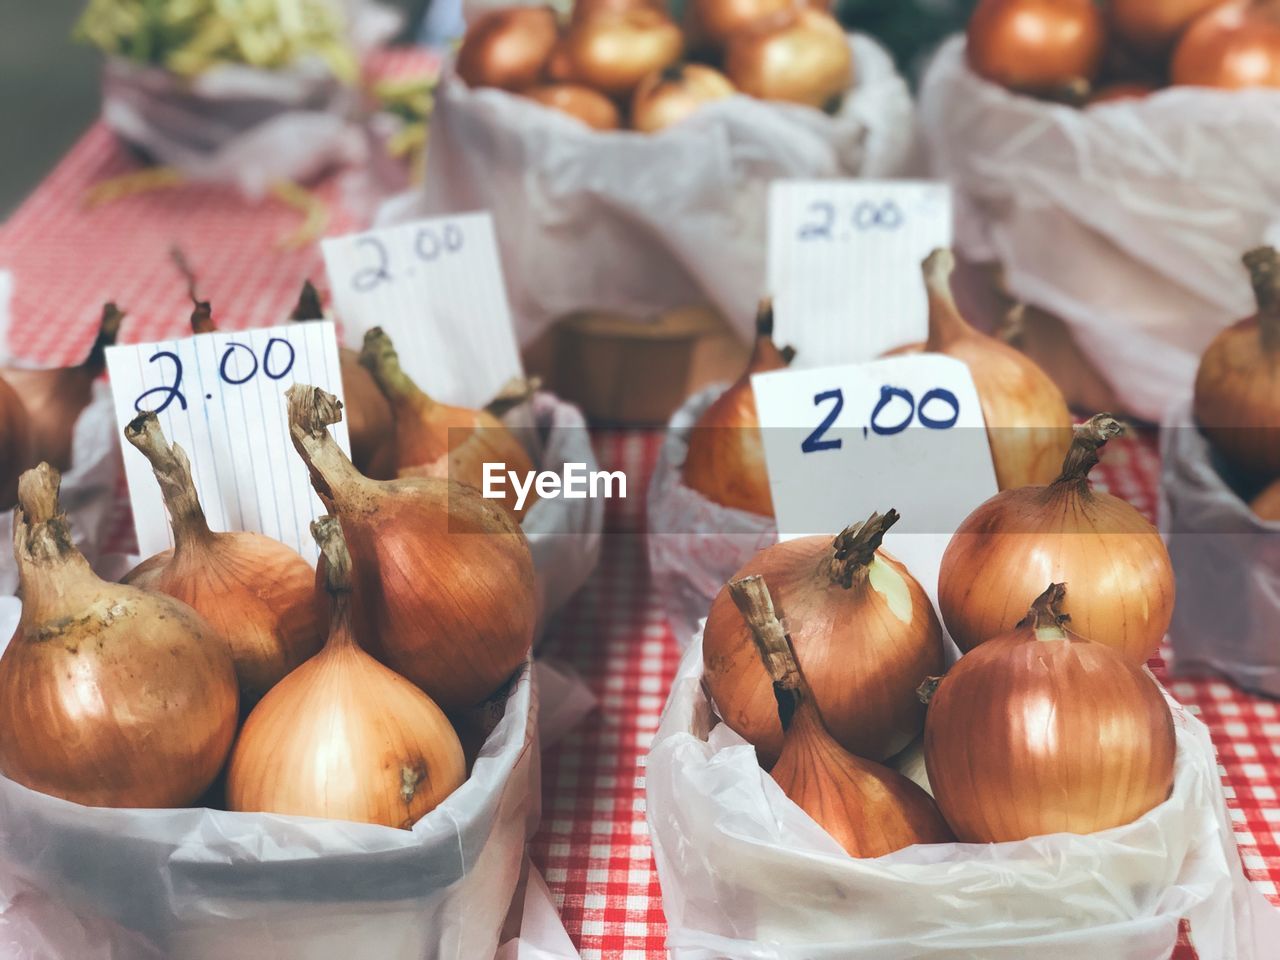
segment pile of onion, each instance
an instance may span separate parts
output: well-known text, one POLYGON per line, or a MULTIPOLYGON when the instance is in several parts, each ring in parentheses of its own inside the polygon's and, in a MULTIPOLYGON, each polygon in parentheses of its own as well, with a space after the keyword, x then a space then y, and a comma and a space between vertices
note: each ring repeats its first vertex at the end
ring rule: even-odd
MULTIPOLYGON (((369 372, 360 362, 359 352, 346 347, 339 347, 339 358, 344 397, 344 406, 353 462, 362 473, 374 479, 391 479, 396 473, 395 427, 391 407, 369 372)), ((296 321, 325 320, 318 290, 307 280, 289 319, 296 321)))
POLYGON ((1054 98, 1071 98, 1089 90, 1098 73, 1106 49, 1107 27, 1102 11, 1095 0, 980 0, 969 21, 967 36, 967 58, 970 66, 978 75, 1018 92, 1054 98))
POLYGON ((311 526, 325 559, 325 588, 331 605, 329 635, 322 651, 291 672, 252 711, 237 742, 227 773, 227 802, 232 810, 342 819, 409 829, 459 787, 467 775, 462 747, 445 714, 425 693, 363 651, 353 635, 352 562, 336 518, 324 517, 311 526))
POLYGON ((1070 442, 1072 419, 1062 394, 1052 380, 1029 358, 1011 346, 974 329, 960 314, 950 287, 955 263, 951 250, 940 249, 933 252, 922 265, 929 306, 929 335, 923 349, 963 360, 971 372, 983 412, 998 485, 1002 490, 1049 481, 1054 475, 1070 442))
MULTIPOLYGON (((425 476, 447 478, 479 490, 483 489, 485 464, 501 464, 503 472, 515 471, 522 476, 533 470, 532 460, 515 435, 490 412, 445 404, 427 395, 401 368, 398 355, 389 337, 379 326, 366 333, 360 361, 373 377, 393 411, 396 435, 396 476, 425 476)), ((516 495, 510 483, 503 503, 518 517, 522 517, 538 499, 532 488, 520 510, 516 510, 516 495)))
POLYGON ((773 508, 757 411, 751 381, 752 374, 785 368, 794 355, 790 348, 779 349, 773 342, 773 313, 771 301, 761 301, 756 320, 756 337, 747 366, 741 376, 702 413, 689 435, 688 448, 681 474, 682 483, 716 503, 764 516, 773 516, 773 508))
POLYGON ((1280 477, 1280 256, 1274 248, 1262 247, 1246 253, 1243 260, 1250 274, 1257 304, 1257 313, 1220 332, 1202 355, 1195 383, 1194 414, 1201 429, 1221 458, 1252 480, 1266 482, 1280 477))
POLYGON ((1013 628, 1022 617, 1029 599, 1041 592, 1046 582, 1072 583, 1074 621, 1091 640, 1115 648, 1131 665, 1140 666, 1155 653, 1171 620, 1175 595, 1174 576, 1165 544, 1156 529, 1127 501, 1092 489, 1087 475, 1098 462, 1098 449, 1123 432, 1121 424, 1109 415, 1101 413, 1079 426, 1058 478, 1050 484, 1003 491, 982 504, 963 521, 944 552, 939 575, 939 606, 951 637, 964 652, 1013 628))
POLYGON ((167 594, 189 605, 209 623, 229 652, 235 665, 242 710, 246 712, 276 683, 320 648, 321 636, 315 601, 315 575, 310 565, 292 549, 271 538, 252 532, 213 532, 209 528, 192 479, 189 462, 181 447, 167 443, 154 412, 141 413, 125 429, 125 436, 151 463, 171 519, 174 547, 144 561, 123 577, 123 583, 167 594))
POLYGON ((834 838, 854 858, 875 858, 915 844, 948 842, 955 839, 931 797, 920 786, 893 770, 845 751, 828 731, 792 645, 774 609, 767 584, 759 575, 732 581, 726 589, 750 629, 759 660, 770 679, 783 738, 779 755, 770 774, 788 797, 834 838))
POLYGON ((374 656, 422 688, 442 708, 451 713, 476 706, 499 690, 522 664, 530 649, 538 611, 537 589, 530 549, 522 532, 508 511, 461 484, 427 476, 375 482, 359 473, 327 430, 341 418, 341 404, 324 390, 298 384, 287 392, 291 438, 309 468, 317 493, 340 522, 353 564, 352 611, 356 640, 374 656))
MULTIPOLYGON (((923 729, 924 711, 915 693, 924 678, 941 672, 943 665, 942 630, 926 593, 901 563, 878 548, 885 533, 899 518, 893 510, 846 529, 834 539, 814 535, 776 544, 761 551, 735 575, 734 580, 760 575, 768 582, 776 608, 789 625, 791 638, 828 729, 845 750, 861 757, 880 761, 902 750, 923 729)), ((766 766, 778 758, 784 742, 769 675, 761 665, 750 627, 735 604, 727 587, 714 600, 704 629, 704 683, 726 724, 755 746, 766 766)))
MULTIPOLYGON (((1167 799, 1172 788, 1176 747, 1172 719, 1165 698, 1150 675, 1106 646, 1073 634, 1063 611, 1064 585, 1057 582, 1041 593, 1012 631, 990 640, 963 657, 938 684, 929 701, 924 747, 930 786, 945 818, 960 841, 980 843, 1011 841, 1060 832, 1087 834, 1132 822, 1167 799)), ((1073 586, 1073 602, 1083 594, 1073 586)))
POLYGON ((22 611, 18 628, 0 660, 0 773, 32 789, 88 806, 169 807, 189 805, 204 793, 221 769, 232 744, 238 717, 237 685, 231 658, 213 629, 188 606, 165 595, 100 580, 73 544, 71 530, 58 504, 59 473, 45 463, 21 475, 14 525, 14 551, 19 573, 22 611))

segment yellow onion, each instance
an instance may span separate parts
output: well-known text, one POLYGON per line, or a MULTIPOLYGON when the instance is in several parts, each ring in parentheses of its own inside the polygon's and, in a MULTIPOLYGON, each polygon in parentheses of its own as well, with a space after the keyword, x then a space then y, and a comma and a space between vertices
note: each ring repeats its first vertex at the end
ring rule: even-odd
MULTIPOLYGON (((1150 675, 1109 648, 1072 633, 1062 607, 1064 585, 1056 582, 1036 599, 1029 612, 1012 630, 965 655, 940 682, 930 698, 924 744, 926 767, 936 802, 960 841, 982 843, 1013 841, 1060 832, 1087 834, 1130 823, 1167 799, 1172 788, 1176 747, 1173 723, 1165 698, 1150 675)), ((1082 594, 1073 586, 1073 600, 1082 594)))
POLYGON ((1261 519, 1271 522, 1280 522, 1280 479, 1268 486, 1251 501, 1251 509, 1261 519))
MULTIPOLYGON (((344 396, 344 406, 353 461, 361 472, 374 479, 390 479, 395 476, 397 465, 395 442, 395 428, 391 407, 369 372, 361 365, 359 351, 339 346, 339 360, 344 396)), ((307 280, 289 319, 294 321, 325 320, 318 290, 307 280)))
MULTIPOLYGON (((91 403, 94 383, 105 371, 105 349, 114 344, 124 314, 111 302, 103 305, 98 333, 86 359, 77 366, 48 370, 7 368, 0 374, 21 400, 29 421, 31 452, 19 469, 10 474, 0 468, 0 476, 11 476, 15 485, 12 494, 4 499, 4 505, 11 505, 16 494, 16 473, 39 461, 45 461, 63 471, 71 468, 75 425, 81 413, 91 403)), ((0 418, 4 417, 6 398, 0 399, 0 418)), ((10 437, 9 430, 0 426, 0 436, 10 437)), ((14 435, 21 446, 21 426, 14 435)), ((9 459, 0 452, 0 461, 9 459)))
POLYGON ((558 28, 554 12, 548 7, 516 7, 490 10, 470 23, 457 54, 456 69, 459 76, 471 87, 494 87, 515 91, 531 86, 539 82, 558 38, 558 28))
POLYGON ((854 80, 854 65, 847 38, 839 24, 828 13, 806 7, 759 22, 732 35, 727 46, 724 65, 725 74, 741 92, 763 99, 795 102, 826 110, 835 108, 854 80))
POLYGON ((280 542, 255 532, 211 532, 193 484, 188 458, 181 447, 167 443, 155 414, 145 411, 125 427, 125 436, 152 464, 171 520, 174 547, 145 560, 122 578, 124 583, 170 595, 190 606, 210 624, 231 654, 239 684, 241 707, 245 712, 282 678, 320 648, 321 636, 315 603, 314 570, 300 555, 280 542))
POLYGON ((1030 484, 1046 483, 1054 477, 1070 442, 1072 418, 1059 388, 1032 360, 1014 348, 972 328, 960 314, 950 289, 955 260, 950 250, 941 249, 933 252, 924 262, 923 270, 929 305, 929 337, 924 349, 964 361, 972 374, 985 421, 998 485, 1003 490, 1030 484))
POLYGON ((0 509, 8 510, 16 503, 19 477, 30 466, 34 458, 30 418, 26 408, 16 391, 4 380, 0 378, 0 509))
POLYGON ((571 23, 564 39, 565 68, 572 80, 592 87, 612 97, 628 97, 647 75, 668 66, 678 60, 683 50, 683 37, 680 30, 662 10, 641 7, 614 13, 602 12, 571 23))
POLYGON ((323 517, 311 526, 325 558, 325 586, 331 606, 329 637, 322 650, 290 673, 253 709, 236 744, 227 773, 227 802, 231 810, 332 818, 409 829, 463 783, 467 770, 459 739, 442 710, 420 689, 370 656, 355 641, 352 619, 352 560, 335 517, 323 517))
POLYGON ((614 130, 620 126, 619 112, 614 103, 602 94, 589 87, 572 83, 551 83, 530 88, 524 91, 523 95, 550 108, 558 110, 573 117, 589 127, 598 130, 614 130))
MULTIPOLYGON (((892 509, 885 515, 873 514, 866 523, 852 525, 835 538, 810 536, 775 544, 757 553, 733 578, 761 575, 768 582, 775 604, 790 628, 790 635, 828 728, 843 748, 858 756, 879 761, 898 752, 921 732, 925 712, 915 693, 921 681, 943 668, 942 629, 926 594, 904 565, 879 548, 885 531, 900 518, 892 509)), ((727 724, 755 747, 767 765, 778 757, 784 742, 768 675, 759 661, 750 629, 725 588, 714 599, 704 630, 704 682, 727 724)))
POLYGON ((761 22, 798 9, 802 5, 795 0, 691 0, 686 7, 686 19, 688 32, 702 44, 717 49, 723 48, 734 35, 761 22))
POLYGON ((1140 52, 1152 54, 1166 52, 1182 32, 1202 13, 1221 4, 1224 0, 1109 0, 1108 17, 1116 37, 1140 52))
POLYGON ((967 34, 967 56, 970 67, 981 76, 1017 92, 1053 97, 1076 96, 1088 90, 1097 74, 1107 45, 1107 26, 1103 14, 1095 0, 980 0, 970 19, 967 34))
POLYGON ((779 724, 783 734, 780 754, 770 773, 785 794, 838 842, 852 857, 875 858, 915 844, 948 842, 955 839, 930 795, 899 772, 847 752, 829 733, 790 639, 776 615, 766 580, 758 575, 732 581, 726 589, 750 629, 759 660, 772 684, 779 724))
POLYGON ((632 100, 631 113, 631 124, 634 129, 644 132, 655 132, 680 122, 693 114, 705 104, 730 97, 736 92, 734 86, 722 73, 708 66, 690 63, 675 65, 649 75, 637 87, 632 100))
POLYGON ((295 385, 287 392, 291 438, 310 471, 317 492, 340 521, 353 563, 353 613, 357 640, 369 652, 423 689, 437 704, 450 713, 476 706, 497 691, 521 665, 529 651, 538 611, 536 581, 528 542, 508 511, 456 482, 424 476, 378 482, 360 475, 327 430, 341 418, 341 404, 331 395, 315 387, 295 385))
POLYGON ((1280 3, 1275 0, 1240 0, 1214 6, 1195 20, 1182 36, 1175 49, 1170 70, 1172 84, 1236 89, 1254 87, 1280 87, 1280 3))
POLYGON ((1251 276, 1258 312, 1219 333, 1202 355, 1194 387, 1194 414, 1202 431, 1223 459, 1245 473, 1266 480, 1280 477, 1280 255, 1270 246, 1249 251, 1243 258, 1251 276))
POLYGON ((752 353, 743 374, 702 413, 689 435, 688 448, 681 475, 683 483, 715 503, 764 516, 773 516, 773 509, 758 417, 751 381, 752 374, 785 368, 794 356, 788 347, 781 351, 772 340, 774 318, 771 301, 766 299, 759 306, 756 321, 756 336, 752 353))
POLYGON ((22 475, 14 524, 14 551, 20 577, 21 620, 0 661, 0 773, 32 789, 89 806, 170 807, 190 804, 203 794, 224 764, 237 724, 237 687, 231 659, 211 627, 189 607, 165 595, 100 580, 73 544, 70 528, 58 504, 59 473, 44 463, 22 475))
MULTIPOLYGON (((371 374, 391 406, 395 418, 398 477, 429 476, 447 478, 479 490, 483 489, 485 463, 503 464, 502 471, 515 471, 523 477, 534 469, 531 458, 519 441, 498 419, 487 411, 449 405, 436 401, 419 388, 400 366, 398 356, 390 339, 379 326, 366 332, 360 361, 371 374)), ((508 482, 504 505, 520 518, 539 499, 531 486, 520 510, 516 510, 517 495, 508 482)))
POLYGON ((1115 648, 1131 664, 1142 665, 1155 653, 1172 617, 1175 592, 1173 572, 1165 545, 1156 529, 1126 500, 1091 489, 1087 475, 1098 462, 1098 449, 1123 432, 1120 423, 1107 414, 1098 414, 1079 427, 1058 478, 1050 484, 1003 491, 979 506, 963 521, 943 555, 939 578, 939 609, 953 639, 964 652, 1013 628, 1025 612, 1025 603, 1051 581, 1072 583, 1074 623, 1094 641, 1115 648))

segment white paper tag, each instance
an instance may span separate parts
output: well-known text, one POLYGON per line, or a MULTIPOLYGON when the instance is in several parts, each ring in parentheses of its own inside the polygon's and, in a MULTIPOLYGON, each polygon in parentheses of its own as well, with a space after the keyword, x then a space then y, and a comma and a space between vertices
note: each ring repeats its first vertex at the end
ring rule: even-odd
MULTIPOLYGON (((212 333, 150 344, 111 347, 105 352, 118 425, 121 430, 142 410, 155 411, 167 439, 185 449, 208 524, 215 531, 254 531, 278 539, 314 563, 319 553, 309 531, 310 521, 326 512, 311 487, 307 467, 295 451, 289 435, 285 391, 296 382, 316 386, 343 398, 334 324, 315 321, 254 330, 212 333)), ((127 441, 121 443, 140 554, 146 557, 173 546, 170 528, 159 486, 147 458, 127 441)), ((350 450, 344 421, 331 429, 345 452, 350 450)))
POLYGON ((423 220, 325 240, 321 244, 334 305, 350 345, 358 348, 362 333, 375 326, 384 327, 396 346, 403 367, 424 391, 444 402, 479 408, 490 401, 511 378, 521 375, 522 369, 490 214, 483 212, 423 220))
POLYGON ((927 299, 921 275, 921 262, 934 249, 952 245, 952 193, 945 183, 919 181, 826 180, 822 181, 775 181, 769 189, 768 288, 774 298, 775 340, 797 348, 796 364, 801 367, 867 361, 903 344, 927 338, 927 299))

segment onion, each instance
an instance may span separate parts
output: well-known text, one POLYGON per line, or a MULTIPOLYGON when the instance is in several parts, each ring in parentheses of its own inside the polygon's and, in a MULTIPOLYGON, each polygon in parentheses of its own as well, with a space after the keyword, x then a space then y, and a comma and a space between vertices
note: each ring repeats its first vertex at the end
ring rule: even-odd
POLYGON ((748 364, 742 375, 703 412, 690 433, 687 453, 682 468, 682 482, 715 503, 764 516, 773 516, 773 509, 758 417, 751 381, 752 374, 785 368, 793 356, 791 349, 779 350, 772 340, 773 322, 772 302, 766 299, 759 306, 756 321, 756 338, 748 364))
POLYGON ((525 96, 550 108, 558 110, 573 117, 589 127, 598 130, 614 130, 620 126, 619 111, 612 101, 590 87, 572 83, 553 83, 530 88, 523 92, 525 96))
POLYGON ((961 316, 950 289, 955 260, 950 250, 935 250, 922 264, 929 303, 929 336, 925 349, 964 361, 972 374, 985 421, 998 485, 1003 490, 1034 483, 1045 483, 1054 477, 1070 441, 1072 418, 1059 388, 1033 361, 1014 348, 974 329, 961 316))
POLYGON ((278 541, 254 532, 213 533, 209 528, 191 477, 189 462, 181 447, 168 444, 154 412, 141 413, 124 430, 126 438, 150 460, 170 515, 175 546, 140 563, 123 578, 124 583, 166 594, 188 604, 209 623, 231 654, 239 684, 241 709, 246 712, 277 682, 320 648, 321 635, 315 603, 314 573, 310 565, 293 550, 278 541))
POLYGON ((732 581, 727 588, 736 607, 748 625, 761 662, 771 680, 779 724, 783 734, 781 752, 770 774, 789 798, 823 828, 853 857, 872 859, 915 844, 948 842, 955 839, 930 795, 908 778, 882 765, 855 756, 843 749, 827 729, 788 635, 776 615, 765 579, 757 575, 732 581))
POLYGON ((1070 631, 1061 608, 1065 585, 1055 582, 1038 599, 1014 629, 965 655, 940 682, 929 703, 924 745, 927 773, 938 805, 960 841, 984 843, 1014 841, 1059 832, 1086 834, 1129 823, 1167 799, 1172 787, 1176 746, 1172 718, 1164 697, 1150 675, 1103 644, 1091 642, 1070 631))
POLYGON ((558 38, 558 28, 554 12, 548 7, 520 7, 516 6, 488 11, 476 18, 469 26, 457 54, 455 71, 471 87, 495 87, 515 91, 531 86, 539 82, 558 38))
POLYGON ((1089 96, 1087 101, 1089 105, 1143 99, 1155 92, 1158 88, 1151 84, 1141 82, 1115 83, 1101 88, 1089 96))
POLYGON ((1280 3, 1275 0, 1244 1, 1217 5, 1196 19, 1183 35, 1175 49, 1169 76, 1173 84, 1215 87, 1231 89, 1254 87, 1280 87, 1280 3))
POLYGON ((1260 519, 1271 522, 1280 522, 1280 480, 1276 480, 1267 487, 1250 502, 1251 509, 1260 519))
POLYGON ((576 0, 572 6, 571 18, 573 22, 584 20, 601 13, 611 14, 624 12, 635 9, 664 9, 665 5, 661 0, 576 0))
POLYGON ((1073 583, 1073 620, 1093 640, 1115 648, 1132 664, 1141 665, 1155 653, 1172 617, 1175 589, 1169 556, 1160 535, 1135 508, 1121 498, 1092 490, 1087 477, 1106 441, 1123 433, 1120 423, 1106 414, 1098 414, 1079 427, 1059 477, 1048 486, 1030 486, 1001 492, 977 508, 963 521, 943 555, 939 578, 939 606, 951 637, 964 652, 1015 627, 1028 602, 1048 581, 1073 583))
MULTIPOLYGON (((61 471, 71 468, 75 424, 92 399, 94 382, 105 372, 105 349, 114 344, 124 314, 111 302, 103 305, 97 336, 85 360, 77 366, 50 370, 6 368, 0 374, 21 400, 29 421, 31 452, 26 458, 16 461, 17 467, 12 473, 0 471, 12 477, 13 487, 4 500, 4 506, 12 505, 16 490, 16 474, 39 460, 46 461, 61 471)), ((17 426, 16 436, 21 447, 21 426, 17 426)), ((8 400, 6 396, 0 403, 0 408, 5 407, 8 400)), ((13 426, 2 431, 7 438, 13 426)), ((0 453, 0 460, 8 461, 8 457, 0 453)))
POLYGON ((231 810, 333 818, 409 829, 462 784, 467 772, 459 739, 441 709, 417 687, 370 656, 355 641, 352 622, 352 562, 336 518, 326 516, 311 525, 325 558, 326 586, 331 605, 329 637, 322 651, 294 670, 253 709, 238 740, 227 773, 227 800, 231 810))
MULTIPOLYGON (((366 332, 360 361, 370 372, 391 405, 395 417, 398 477, 429 476, 451 479, 479 490, 484 488, 484 464, 496 463, 523 476, 533 469, 532 461, 518 439, 494 416, 486 411, 448 405, 432 399, 403 372, 391 340, 379 326, 366 332)), ((532 486, 521 509, 516 511, 517 494, 506 484, 507 494, 503 502, 517 517, 522 517, 538 498, 532 486)))
MULTIPOLYGON (((927 595, 905 566, 879 548, 885 532, 900 518, 892 509, 885 515, 873 514, 865 523, 852 525, 834 539, 814 535, 776 544, 757 553, 733 578, 761 575, 769 583, 775 603, 790 627, 790 635, 831 734, 851 753, 874 761, 894 755, 920 734, 925 712, 915 693, 921 681, 943 669, 942 631, 927 595)), ((705 684, 727 724, 755 746, 766 763, 774 762, 784 743, 768 675, 761 665, 747 624, 725 588, 714 599, 704 630, 705 684)))
MULTIPOLYGON (((373 479, 390 479, 395 476, 397 465, 394 422, 391 407, 369 372, 361 365, 358 351, 339 346, 340 373, 343 386, 344 402, 353 462, 362 473, 373 479)), ((308 279, 304 284, 297 303, 289 318, 294 321, 325 320, 318 291, 308 279)))
POLYGON ((967 34, 967 56, 970 67, 981 76, 1017 92, 1054 97, 1077 97, 1086 92, 1099 71, 1106 45, 1106 22, 1095 0, 980 0, 969 22, 967 34))
POLYGON ((1255 314, 1218 333, 1201 358, 1195 382, 1193 408, 1201 429, 1222 458, 1236 468, 1262 480, 1280 478, 1280 255, 1270 246, 1249 251, 1243 259, 1249 271, 1258 308, 1255 314))
POLYGON ((655 132, 678 123, 695 113, 704 104, 732 96, 736 92, 733 84, 720 72, 710 67, 699 64, 679 64, 649 75, 638 86, 632 99, 631 124, 634 129, 644 132, 655 132))
POLYGON ((1146 53, 1161 53, 1168 50, 1177 38, 1195 18, 1210 8, 1221 4, 1223 0, 1110 0, 1108 7, 1109 20, 1116 36, 1137 50, 1146 53))
POLYGON ((796 12, 787 12, 734 34, 729 40, 724 61, 725 72, 738 89, 749 95, 764 99, 795 102, 821 109, 833 109, 854 81, 854 66, 847 38, 839 24, 828 14, 812 8, 803 8, 796 12))
POLYGON ((800 5, 796 0, 691 0, 686 8, 686 21, 689 32, 702 44, 718 49, 723 48, 735 34, 779 15, 796 11, 800 5))
POLYGON ((28 469, 34 457, 30 418, 26 408, 16 391, 4 380, 0 378, 0 509, 7 510, 16 503, 19 477, 24 470, 28 469))
POLYGON ((164 595, 100 580, 72 542, 71 530, 58 504, 59 473, 44 463, 22 475, 14 524, 14 548, 23 606, 18 628, 0 660, 0 773, 32 789, 88 806, 165 807, 188 805, 201 796, 220 770, 230 748, 237 724, 237 689, 231 658, 208 624, 186 605, 164 595))
POLYGON ((680 30, 664 11, 642 7, 615 13, 600 13, 572 23, 564 39, 567 68, 573 80, 590 86, 612 97, 628 97, 647 75, 668 66, 680 58, 683 48, 683 37, 680 30))
POLYGON ((291 435, 295 446, 310 469, 315 489, 340 521, 354 563, 353 612, 357 640, 377 658, 418 685, 448 713, 476 706, 498 690, 522 664, 530 648, 538 610, 536 582, 528 542, 508 511, 454 482, 420 477, 378 482, 360 475, 326 429, 341 418, 341 404, 319 388, 295 385, 287 392, 291 435))

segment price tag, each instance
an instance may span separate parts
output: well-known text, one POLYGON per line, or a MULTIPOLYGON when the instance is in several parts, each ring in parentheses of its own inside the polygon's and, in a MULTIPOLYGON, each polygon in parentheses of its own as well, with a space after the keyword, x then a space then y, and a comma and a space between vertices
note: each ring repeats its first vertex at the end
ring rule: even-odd
POLYGON ((809 534, 834 534, 851 523, 894 507, 902 517, 886 541, 932 595, 941 553, 953 532, 971 511, 998 491, 981 408, 970 372, 963 362, 936 354, 889 358, 865 364, 756 374, 752 380, 761 425, 771 490, 781 540, 809 534))
POLYGON ((479 408, 490 401, 510 379, 523 373, 490 214, 483 212, 420 221, 324 240, 321 245, 335 309, 346 327, 349 344, 358 348, 362 333, 375 326, 382 326, 393 339, 404 368, 423 390, 445 402, 479 408))
MULTIPOLYGON (((255 531, 280 540, 313 562, 319 554, 309 531, 310 521, 326 512, 311 486, 307 468, 294 449, 289 435, 285 391, 295 383, 311 384, 343 397, 334 324, 317 322, 243 331, 202 334, 172 341, 107 348, 106 357, 118 425, 121 430, 141 411, 154 411, 168 440, 183 447, 191 463, 194 481, 210 527, 216 531, 255 531)), ((172 546, 171 532, 159 487, 147 458, 122 438, 123 458, 141 555, 148 556, 172 546)), ((345 421, 332 429, 343 450, 350 450, 345 421)))
POLYGON ((924 340, 927 333, 927 300, 921 276, 921 262, 933 249, 952 245, 952 206, 950 188, 941 182, 832 180, 824 181, 775 181, 769 195, 768 288, 774 299, 776 341, 796 347, 798 366, 868 361, 903 343, 924 340))

